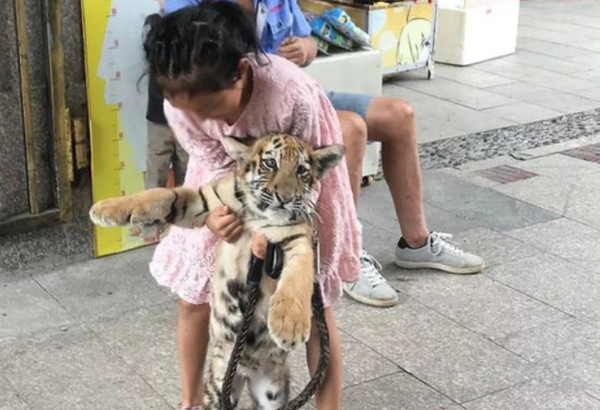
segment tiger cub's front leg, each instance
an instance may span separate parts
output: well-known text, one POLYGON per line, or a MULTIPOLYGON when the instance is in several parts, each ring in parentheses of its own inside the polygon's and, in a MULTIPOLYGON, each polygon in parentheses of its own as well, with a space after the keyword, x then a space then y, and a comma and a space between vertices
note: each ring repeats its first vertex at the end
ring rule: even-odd
POLYGON ((307 342, 310 334, 312 306, 311 303, 313 290, 314 272, 314 255, 311 238, 307 236, 301 235, 284 246, 284 261, 282 273, 276 290, 271 298, 268 319, 268 325, 271 336, 280 348, 289 349, 299 343, 307 342))
POLYGON ((188 188, 179 187, 174 189, 158 188, 147 190, 131 195, 103 200, 94 204, 89 213, 91 219, 95 224, 105 226, 121 226, 130 224, 145 226, 171 224, 189 228, 196 227, 201 227, 204 223, 209 211, 206 201, 198 192, 188 188))

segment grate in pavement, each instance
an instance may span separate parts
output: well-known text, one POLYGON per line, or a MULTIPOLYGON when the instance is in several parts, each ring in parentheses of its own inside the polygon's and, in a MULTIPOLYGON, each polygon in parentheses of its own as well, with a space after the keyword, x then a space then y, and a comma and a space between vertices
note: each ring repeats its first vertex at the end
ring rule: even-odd
POLYGON ((573 149, 562 152, 562 154, 569 156, 587 161, 596 163, 600 163, 600 144, 593 144, 573 149))
POLYGON ((512 166, 507 165, 503 165, 477 171, 478 174, 490 180, 504 184, 517 181, 531 178, 537 176, 538 174, 520 169, 512 166))

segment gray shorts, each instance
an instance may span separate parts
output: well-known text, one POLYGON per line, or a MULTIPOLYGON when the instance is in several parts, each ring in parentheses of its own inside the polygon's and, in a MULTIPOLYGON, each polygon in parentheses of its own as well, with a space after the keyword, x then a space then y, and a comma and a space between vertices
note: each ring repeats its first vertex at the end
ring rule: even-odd
POLYGON ((367 112, 369 107, 374 97, 366 94, 358 94, 328 91, 327 94, 332 104, 336 111, 349 111, 359 114, 366 122, 367 112))
POLYGON ((147 121, 147 153, 146 188, 166 187, 168 178, 169 167, 172 165, 174 173, 175 186, 179 186, 183 184, 189 157, 187 153, 177 141, 169 126, 147 121))

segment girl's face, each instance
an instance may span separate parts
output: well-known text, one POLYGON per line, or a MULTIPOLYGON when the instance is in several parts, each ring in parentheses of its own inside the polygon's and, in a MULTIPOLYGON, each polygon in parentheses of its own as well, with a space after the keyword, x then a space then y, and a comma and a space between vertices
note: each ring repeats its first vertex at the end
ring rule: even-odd
POLYGON ((173 107, 194 115, 200 119, 221 120, 230 123, 235 123, 245 108, 244 93, 247 82, 249 71, 249 63, 245 60, 241 60, 239 69, 240 77, 230 88, 215 92, 204 92, 191 95, 184 93, 177 94, 169 98, 169 101, 173 107))

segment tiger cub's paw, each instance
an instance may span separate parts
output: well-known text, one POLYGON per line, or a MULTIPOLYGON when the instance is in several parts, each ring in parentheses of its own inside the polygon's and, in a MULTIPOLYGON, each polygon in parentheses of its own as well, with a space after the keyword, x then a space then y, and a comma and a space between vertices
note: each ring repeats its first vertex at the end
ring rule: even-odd
POLYGON ((172 209, 173 202, 176 200, 177 196, 172 190, 161 188, 156 188, 128 196, 103 200, 94 204, 89 213, 90 218, 95 224, 103 226, 121 226, 130 224, 144 226, 157 225, 161 225, 165 224, 168 216, 172 209))
POLYGON ((311 307, 309 298, 309 303, 304 303, 297 295, 284 292, 280 290, 273 295, 270 300, 270 306, 268 320, 268 324, 270 335, 279 347, 286 350, 293 348, 296 344, 307 342, 310 334, 311 320, 311 307))

